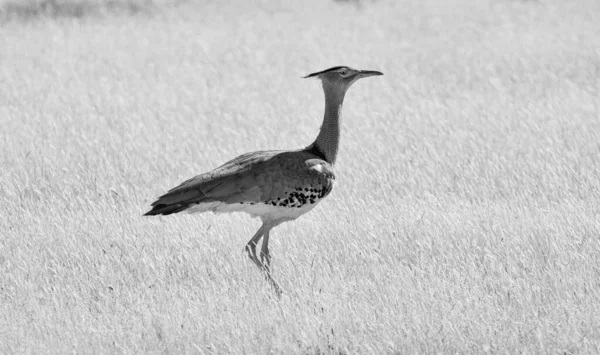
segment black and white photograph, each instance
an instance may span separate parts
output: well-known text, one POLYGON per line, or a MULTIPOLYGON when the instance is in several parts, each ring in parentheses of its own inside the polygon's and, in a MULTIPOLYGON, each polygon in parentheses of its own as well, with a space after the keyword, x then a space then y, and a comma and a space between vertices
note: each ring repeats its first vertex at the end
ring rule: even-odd
POLYGON ((539 354, 572 355, 600 353, 600 0, 0 0, 0 354, 539 354))

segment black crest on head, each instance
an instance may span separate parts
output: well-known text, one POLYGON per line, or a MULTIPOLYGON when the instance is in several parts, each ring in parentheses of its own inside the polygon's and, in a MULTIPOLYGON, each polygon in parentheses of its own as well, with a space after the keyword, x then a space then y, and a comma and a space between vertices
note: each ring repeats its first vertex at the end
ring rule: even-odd
POLYGON ((318 72, 312 73, 308 75, 303 77, 303 78, 307 78, 314 77, 327 72, 338 70, 344 68, 349 68, 345 66, 337 66, 318 72))

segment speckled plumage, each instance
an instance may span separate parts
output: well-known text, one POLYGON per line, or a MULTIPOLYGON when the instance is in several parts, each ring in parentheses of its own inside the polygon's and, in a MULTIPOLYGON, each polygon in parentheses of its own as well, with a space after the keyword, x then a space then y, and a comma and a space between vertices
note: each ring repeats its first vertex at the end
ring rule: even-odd
POLYGON ((282 222, 293 220, 312 209, 331 192, 335 179, 333 168, 338 153, 342 107, 346 91, 359 78, 383 74, 376 71, 362 71, 343 66, 339 66, 305 76, 321 79, 325 96, 325 112, 322 126, 316 140, 305 149, 290 151, 260 151, 244 154, 227 162, 214 170, 189 179, 169 191, 152 204, 152 209, 144 215, 167 215, 184 211, 192 213, 212 211, 216 213, 235 212, 245 212, 262 220, 263 224, 247 244, 246 249, 251 260, 264 271, 267 278, 280 296, 280 288, 270 275, 270 256, 268 246, 270 230, 282 222), (256 252, 256 245, 263 238, 259 261, 256 252))

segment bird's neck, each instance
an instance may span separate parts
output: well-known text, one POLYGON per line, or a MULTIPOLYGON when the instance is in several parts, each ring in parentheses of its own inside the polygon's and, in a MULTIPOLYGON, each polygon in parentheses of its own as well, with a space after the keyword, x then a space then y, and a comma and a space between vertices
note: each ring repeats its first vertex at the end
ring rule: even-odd
POLYGON ((335 164, 338 151, 340 134, 340 129, 342 108, 345 92, 330 87, 324 86, 325 100, 325 110, 323 122, 315 142, 308 147, 314 149, 323 155, 326 161, 331 164, 335 164))

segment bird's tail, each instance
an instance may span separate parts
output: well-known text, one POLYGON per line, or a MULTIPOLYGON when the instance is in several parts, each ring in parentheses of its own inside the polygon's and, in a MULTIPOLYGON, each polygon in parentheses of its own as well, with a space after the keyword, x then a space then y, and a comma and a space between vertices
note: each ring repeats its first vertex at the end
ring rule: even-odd
POLYGON ((161 215, 167 215, 180 212, 186 210, 189 206, 189 204, 184 204, 176 203, 174 204, 158 204, 154 206, 151 210, 144 214, 144 216, 161 215))

